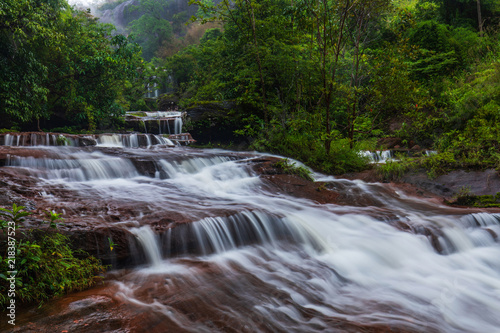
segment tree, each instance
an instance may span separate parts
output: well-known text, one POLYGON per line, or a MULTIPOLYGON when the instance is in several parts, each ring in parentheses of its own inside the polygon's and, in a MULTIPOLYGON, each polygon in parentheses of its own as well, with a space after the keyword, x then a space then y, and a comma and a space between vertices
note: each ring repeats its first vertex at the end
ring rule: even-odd
POLYGON ((3 2, 0 8, 0 69, 0 114, 5 112, 4 119, 12 118, 18 121, 25 122, 48 117, 48 113, 44 105, 48 90, 44 83, 48 72, 47 68, 40 58, 38 44, 45 48, 50 47, 54 40, 60 39, 62 34, 54 29, 54 23, 60 19, 61 9, 68 10, 67 2, 63 1, 48 1, 20 0, 3 2))
POLYGON ((65 36, 58 41, 54 53, 54 48, 47 50, 53 54, 44 58, 49 69, 49 75, 46 85, 49 90, 47 106, 57 116, 71 122, 87 126, 92 130, 100 123, 104 124, 113 114, 117 116, 122 112, 121 107, 116 103, 116 99, 125 81, 136 76, 141 63, 139 46, 122 35, 112 36, 113 26, 100 24, 97 19, 84 12, 77 12, 60 21, 58 29, 66 32, 65 36))
POLYGON ((350 84, 349 105, 347 131, 351 149, 353 148, 354 140, 355 125, 358 117, 361 111, 359 105, 363 82, 369 75, 362 75, 364 65, 367 61, 365 52, 370 43, 374 41, 378 23, 381 17, 390 5, 390 1, 386 0, 374 0, 370 1, 364 1, 356 3, 352 10, 352 14, 348 23, 352 46, 352 61, 350 79, 350 84))
POLYGON ((337 89, 336 83, 341 55, 344 50, 347 41, 346 34, 346 24, 352 10, 360 0, 344 0, 340 1, 322 0, 308 2, 308 9, 314 20, 313 25, 316 29, 316 42, 320 55, 320 68, 322 81, 321 96, 318 102, 319 106, 325 109, 325 124, 324 143, 326 154, 330 154, 331 143, 335 135, 335 131, 332 130, 331 117, 331 105, 334 91, 337 89))
POLYGON ((140 6, 136 6, 134 10, 140 10, 144 14, 137 19, 129 23, 128 27, 130 32, 135 36, 135 41, 142 46, 144 59, 149 61, 154 57, 156 52, 162 45, 165 42, 171 41, 173 37, 173 29, 169 21, 168 21, 162 16, 166 9, 166 2, 159 0, 139 0, 140 6))
POLYGON ((124 81, 136 75, 141 60, 139 56, 140 47, 121 35, 112 36, 112 26, 101 24, 87 12, 76 11, 70 8, 64 0, 51 0, 45 1, 23 0, 6 2, 0 9, 1 20, 0 27, 0 63, 2 67, 0 74, 0 112, 5 113, 3 118, 11 120, 11 125, 15 123, 26 124, 55 116, 70 124, 76 124, 94 129, 98 123, 104 123, 113 115, 118 115, 123 110, 116 102, 124 81))

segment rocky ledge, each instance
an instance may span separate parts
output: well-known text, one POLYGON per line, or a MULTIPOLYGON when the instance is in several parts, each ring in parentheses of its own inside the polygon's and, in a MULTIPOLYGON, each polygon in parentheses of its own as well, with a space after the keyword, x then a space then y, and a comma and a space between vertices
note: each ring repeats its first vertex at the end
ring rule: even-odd
MULTIPOLYGON (((494 169, 488 169, 481 171, 476 171, 456 170, 434 178, 429 178, 427 174, 423 171, 406 173, 400 180, 392 182, 392 185, 405 190, 405 191, 414 195, 433 199, 447 204, 454 203, 458 195, 483 196, 495 196, 500 190, 500 173, 494 169)), ((361 172, 345 174, 339 177, 352 180, 357 179, 367 182, 384 182, 383 178, 377 174, 376 169, 372 169, 361 172)))

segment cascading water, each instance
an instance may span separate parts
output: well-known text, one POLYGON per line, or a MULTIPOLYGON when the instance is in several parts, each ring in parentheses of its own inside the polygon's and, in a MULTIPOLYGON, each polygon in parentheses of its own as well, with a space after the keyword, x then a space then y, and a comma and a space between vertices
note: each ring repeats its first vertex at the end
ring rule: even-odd
POLYGON ((122 147, 131 148, 148 147, 154 145, 162 145, 173 146, 177 145, 180 140, 175 140, 177 143, 162 135, 136 133, 126 134, 110 134, 88 135, 67 135, 59 134, 37 133, 4 134, 0 134, 0 145, 9 146, 71 146, 75 147, 84 146, 92 146, 97 145, 103 147, 122 147))
POLYGON ((125 120, 130 127, 134 128, 134 130, 147 133, 166 134, 176 135, 182 133, 183 119, 182 121, 183 114, 182 112, 174 111, 164 111, 146 112, 138 111, 132 112, 133 111, 127 113, 125 120))
POLYGON ((392 152, 389 150, 384 150, 382 151, 373 151, 375 152, 369 151, 363 151, 359 153, 363 156, 366 156, 370 161, 372 163, 385 163, 390 160, 393 160, 392 152))
MULTIPOLYGON (((500 214, 465 211, 449 208, 399 193, 386 184, 370 184, 324 177, 347 198, 348 205, 324 204, 287 195, 285 190, 273 188, 251 168, 253 161, 263 156, 223 151, 157 147, 146 149, 136 148, 135 139, 129 138, 129 147, 109 148, 102 142, 97 147, 37 147, 30 150, 38 153, 31 156, 24 150, 13 150, 5 166, 0 168, 3 175, 12 175, 11 182, 19 178, 32 187, 40 206, 46 205, 56 210, 66 209, 79 215, 74 218, 75 229, 79 223, 125 229, 130 235, 136 267, 108 277, 108 288, 99 292, 117 300, 115 306, 98 310, 121 325, 120 329, 137 332, 424 332, 498 332, 500 307, 500 214), (119 317, 112 316, 119 305, 119 317)), ((73 224, 71 215, 65 216, 67 225, 73 224)), ((59 320, 55 311, 50 323, 59 320)))
POLYGON ((138 148, 142 146, 148 147, 153 145, 153 143, 162 145, 175 146, 175 145, 170 139, 166 138, 161 135, 147 134, 139 134, 134 133, 134 134, 121 135, 117 134, 105 134, 97 136, 97 145, 105 147, 119 147, 138 148), (142 139, 144 137, 145 141, 142 139))
POLYGON ((131 232, 135 235, 144 249, 146 254, 148 258, 149 263, 153 266, 160 266, 162 258, 159 248, 157 237, 154 233, 149 226, 144 226, 137 229, 132 229, 131 232))
POLYGON ((182 133, 182 127, 183 125, 182 118, 178 117, 176 119, 175 117, 174 125, 175 127, 174 134, 178 134, 182 133))

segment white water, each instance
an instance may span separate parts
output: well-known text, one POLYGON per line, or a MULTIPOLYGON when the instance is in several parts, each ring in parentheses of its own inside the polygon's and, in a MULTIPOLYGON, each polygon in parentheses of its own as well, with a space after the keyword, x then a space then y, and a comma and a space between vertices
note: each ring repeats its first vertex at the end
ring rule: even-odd
POLYGON ((75 182, 82 182, 92 180, 99 180, 120 178, 122 179, 135 177, 139 175, 137 171, 131 162, 117 157, 107 156, 99 152, 88 153, 80 152, 75 152, 71 150, 64 150, 65 154, 59 158, 45 158, 23 157, 11 156, 8 161, 7 165, 11 167, 21 167, 26 169, 33 175, 40 178, 51 180, 57 180, 75 182))
POLYGON ((145 253, 148 259, 148 263, 152 265, 153 267, 157 267, 161 265, 162 257, 161 258, 160 247, 157 235, 153 232, 149 226, 143 226, 143 227, 131 229, 131 231, 137 238, 142 246, 145 250, 145 253))
POLYGON ((151 117, 180 117, 182 116, 182 112, 174 111, 158 111, 154 112, 145 112, 146 116, 151 117))
POLYGON ((175 118, 174 125, 175 129, 173 134, 180 134, 182 133, 182 129, 183 123, 182 118, 178 117, 180 118, 175 118))
POLYGON ((54 134, 45 133, 32 133, 28 134, 5 134, 4 136, 3 145, 8 146, 61 146, 68 145, 77 146, 76 141, 72 138, 54 134))
POLYGON ((392 153, 390 150, 384 150, 382 151, 373 151, 375 152, 369 151, 362 151, 359 153, 363 156, 367 157, 370 161, 372 163, 385 163, 388 161, 394 160, 392 153))
MULTIPOLYGON (((183 121, 182 118, 182 112, 174 111, 156 111, 152 112, 141 112, 140 113, 146 116, 139 119, 142 123, 142 127, 147 134, 154 131, 161 135, 162 134, 181 134, 182 132, 183 121)), ((134 115, 140 112, 127 112, 129 113, 134 115)), ((137 121, 136 117, 133 121, 137 121)))
MULTIPOLYGON (((21 168, 51 186, 61 186, 83 199, 92 198, 109 206, 122 202, 137 213, 135 223, 145 223, 175 212, 194 222, 172 226, 156 236, 150 227, 132 228, 149 262, 115 281, 118 290, 115 296, 124 302, 156 316, 175 329, 193 332, 216 332, 228 327, 237 332, 343 332, 335 324, 339 322, 380 327, 390 326, 414 332, 500 332, 500 246, 493 234, 500 235, 500 215, 483 213, 470 214, 409 197, 380 185, 327 178, 350 199, 351 206, 323 205, 267 189, 266 183, 250 169, 243 157, 233 153, 179 149, 174 151, 130 149, 123 152, 140 160, 151 159, 162 176, 154 178, 141 175, 131 160, 96 151, 85 152, 66 148, 52 148, 51 152, 60 151, 60 158, 39 158, 11 157, 9 168, 21 168), (437 250, 426 230, 432 230, 441 249, 437 250), (407 232, 395 227, 399 222, 408 225, 407 232)), ((63 206, 65 198, 51 199, 63 206)), ((360 327, 349 331, 363 332, 360 327)))
MULTIPOLYGON (((96 140, 98 146, 103 147, 117 147, 138 148, 145 145, 140 141, 144 138, 147 143, 146 146, 159 145, 175 146, 176 144, 171 140, 161 135, 131 133, 133 134, 102 134, 90 136, 82 136, 82 138, 86 138, 92 140, 96 140)), ((71 146, 75 147, 80 145, 78 137, 67 136, 60 134, 59 135, 46 133, 33 133, 29 134, 4 134, 3 146, 71 146)), ((182 128, 182 119, 180 125, 175 128, 180 131, 182 128)))
MULTIPOLYGON (((139 148, 140 146, 138 134, 102 134, 97 137, 97 145, 103 147, 118 147, 139 148)), ((170 139, 166 138, 161 135, 147 134, 140 134, 146 139, 147 143, 147 147, 157 144, 171 146, 176 146, 170 139)))

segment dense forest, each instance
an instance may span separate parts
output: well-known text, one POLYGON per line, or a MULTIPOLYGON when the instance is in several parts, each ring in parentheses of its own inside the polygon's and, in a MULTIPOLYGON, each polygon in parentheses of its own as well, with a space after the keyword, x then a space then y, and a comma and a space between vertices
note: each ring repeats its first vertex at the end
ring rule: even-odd
POLYGON ((500 59, 499 55, 500 1, 494 0, 340 0, 259 0, 191 0, 190 6, 178 1, 158 0, 108 1, 100 6, 101 13, 122 6, 124 15, 117 30, 110 24, 103 24, 89 12, 72 8, 63 0, 22 0, 1 2, 0 14, 0 115, 4 131, 34 129, 52 130, 63 127, 72 130, 126 130, 120 117, 127 110, 156 109, 155 101, 144 99, 145 88, 155 80, 169 83, 170 94, 161 97, 178 100, 182 109, 205 108, 213 111, 211 117, 192 125, 231 129, 231 140, 246 141, 252 149, 272 152, 296 158, 329 174, 366 169, 366 160, 357 152, 361 150, 382 148, 391 138, 401 149, 424 148, 436 150, 440 153, 428 158, 399 163, 396 172, 417 165, 440 172, 449 168, 475 168, 500 167, 500 59))

